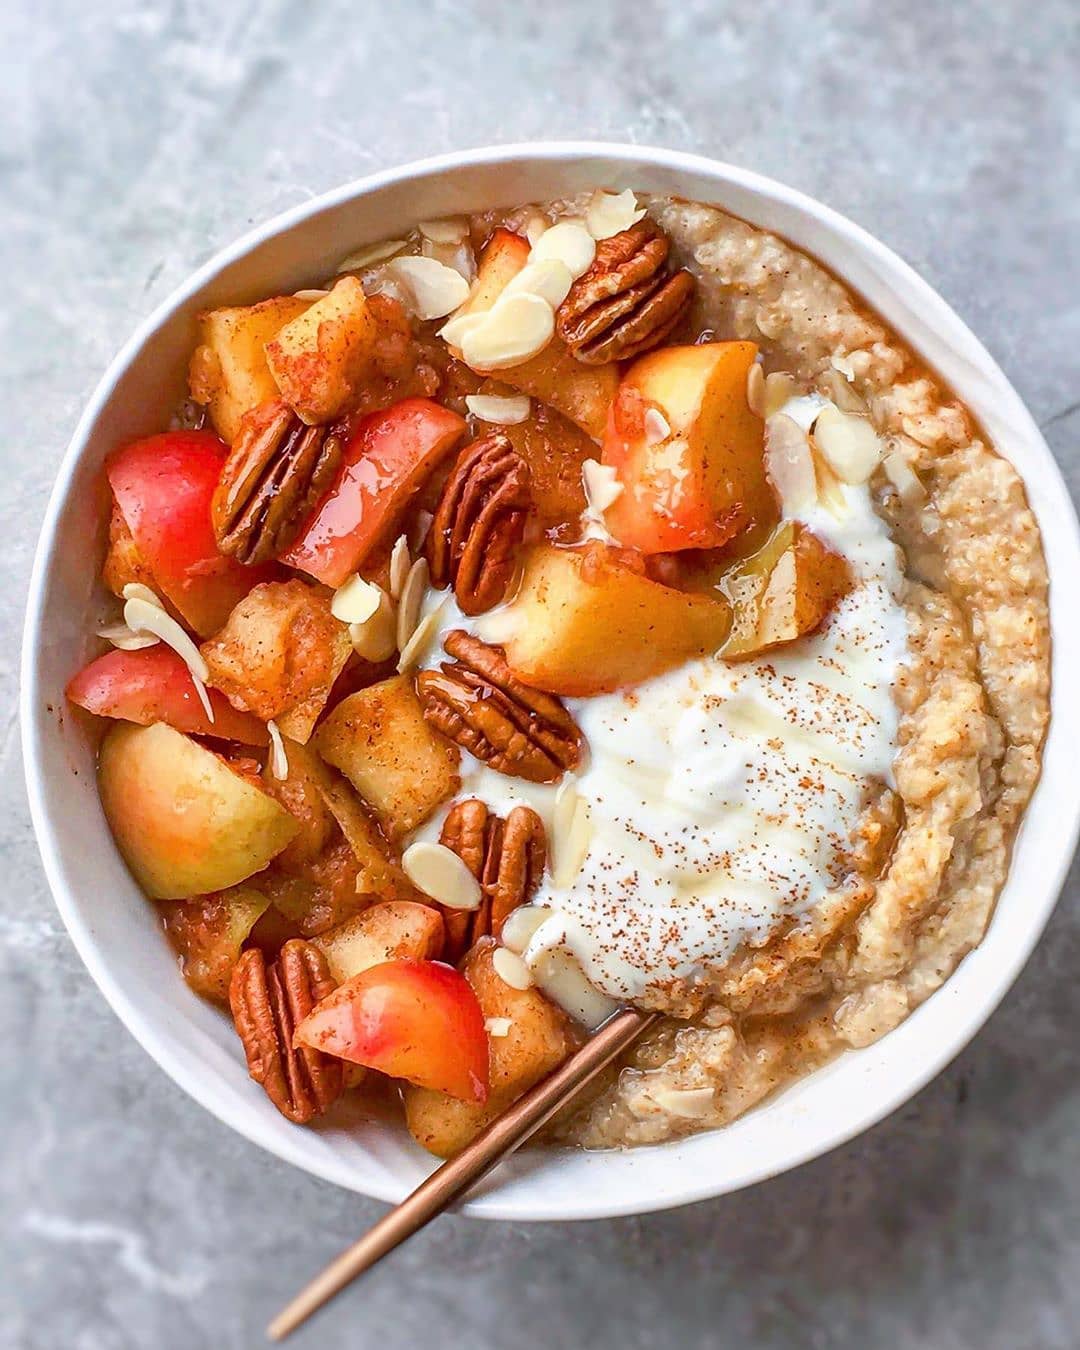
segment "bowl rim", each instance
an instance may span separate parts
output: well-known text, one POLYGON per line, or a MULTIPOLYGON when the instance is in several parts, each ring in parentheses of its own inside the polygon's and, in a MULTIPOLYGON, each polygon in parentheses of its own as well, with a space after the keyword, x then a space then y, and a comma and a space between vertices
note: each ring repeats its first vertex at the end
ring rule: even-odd
MULTIPOLYGON (((136 329, 111 361, 82 412, 60 464, 40 530, 28 592, 20 676, 20 715, 24 769, 33 826, 53 899, 80 957, 103 995, 128 1030, 174 1082, 220 1120, 263 1148, 319 1177, 387 1201, 401 1199, 401 1189, 364 1185, 332 1160, 309 1155, 298 1143, 272 1140, 236 1117, 158 1041, 138 1008, 113 979, 108 962, 61 871, 61 845, 45 802, 42 748, 45 733, 38 657, 44 619, 43 599, 51 569, 63 548, 57 527, 79 462, 121 375, 137 362, 148 341, 186 302, 225 269, 259 246, 317 215, 387 187, 451 170, 508 163, 569 163, 587 158, 645 164, 701 177, 766 198, 816 220, 905 283, 914 307, 948 321, 965 338, 981 369, 1024 432, 1052 509, 1038 520, 1045 537, 1050 525, 1074 556, 1080 577, 1080 525, 1059 468, 1026 407, 994 360, 947 303, 900 257, 860 226, 806 194, 760 174, 706 156, 629 143, 594 141, 540 141, 488 146, 427 157, 361 177, 277 214, 218 251, 177 286, 136 329)), ((552 1205, 541 1199, 501 1201, 497 1190, 484 1192, 458 1207, 467 1215, 517 1221, 597 1218, 650 1212, 726 1194, 772 1177, 828 1152, 876 1124, 916 1094, 959 1053, 993 1013, 1017 977, 1045 927, 1059 895, 1080 833, 1080 794, 1070 803, 1056 802, 1061 851, 1044 866, 1023 938, 995 968, 980 998, 901 1080, 848 1112, 826 1140, 815 1138, 718 1185, 704 1168, 687 1166, 648 1195, 611 1193, 552 1205)), ((725 1131, 713 1131, 685 1140, 608 1156, 629 1157, 692 1150, 725 1131)), ((963 963, 943 987, 877 1045, 908 1031, 914 1036, 922 1011, 944 996, 963 963)), ((1044 755, 1058 719, 1054 702, 1044 755)), ((1037 806, 1038 786, 1024 818, 1037 806)))

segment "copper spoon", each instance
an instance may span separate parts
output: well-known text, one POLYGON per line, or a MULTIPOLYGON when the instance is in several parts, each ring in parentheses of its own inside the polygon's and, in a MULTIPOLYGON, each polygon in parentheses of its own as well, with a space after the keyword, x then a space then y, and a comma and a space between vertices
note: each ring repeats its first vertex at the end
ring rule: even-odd
POLYGON ((456 1156, 441 1165, 406 1198, 326 1267, 270 1323, 267 1333, 271 1340, 281 1341, 352 1281, 455 1202, 498 1163, 523 1143, 658 1018, 658 1014, 626 1009, 611 1017, 581 1048, 552 1073, 515 1102, 456 1156))

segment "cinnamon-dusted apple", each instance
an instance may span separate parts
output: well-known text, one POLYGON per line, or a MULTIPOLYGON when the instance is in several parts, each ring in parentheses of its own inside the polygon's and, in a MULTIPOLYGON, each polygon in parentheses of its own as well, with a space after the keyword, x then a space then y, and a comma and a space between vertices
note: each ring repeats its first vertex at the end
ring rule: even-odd
POLYGON ((686 593, 657 583, 620 562, 617 551, 598 546, 579 551, 540 544, 527 555, 520 587, 512 604, 496 614, 489 635, 503 646, 510 668, 525 684, 554 693, 579 697, 600 694, 650 678, 691 657, 717 650, 727 638, 731 623, 730 607, 719 597, 686 593))
POLYGON ((746 658, 793 641, 816 630, 851 587, 853 579, 846 559, 831 549, 802 522, 785 521, 762 548, 727 572, 720 585, 732 599, 733 617, 731 634, 720 652, 727 659, 746 658))
POLYGON ((339 984, 372 967, 387 961, 406 957, 420 960, 439 959, 443 952, 444 924, 441 913, 431 906, 411 901, 391 901, 377 904, 314 939, 313 944, 323 952, 332 975, 339 984))
POLYGON ((292 296, 279 296, 248 306, 230 306, 204 312, 198 316, 198 344, 190 361, 189 384, 191 395, 197 402, 207 405, 212 425, 225 441, 230 443, 235 439, 243 415, 265 401, 277 397, 278 390, 268 365, 265 347, 284 326, 308 309, 311 302, 292 296))
POLYGON ((99 755, 98 780, 102 806, 118 846, 133 874, 148 894, 156 898, 180 898, 227 889, 266 867, 296 836, 300 824, 279 803, 201 744, 160 722, 146 727, 120 722, 107 733, 99 755))
POLYGON ((765 472, 763 420, 748 406, 747 379, 758 349, 751 342, 719 342, 659 349, 637 360, 623 376, 604 436, 603 462, 615 469, 624 490, 604 515, 609 530, 623 544, 647 553, 721 547, 747 526, 775 521, 778 508, 765 472))
POLYGON ((167 934, 180 959, 181 969, 187 983, 197 994, 221 1003, 227 1003, 231 973, 240 957, 242 947, 257 922, 270 905, 269 898, 252 886, 241 884, 228 889, 191 898, 160 902, 159 908, 167 934))

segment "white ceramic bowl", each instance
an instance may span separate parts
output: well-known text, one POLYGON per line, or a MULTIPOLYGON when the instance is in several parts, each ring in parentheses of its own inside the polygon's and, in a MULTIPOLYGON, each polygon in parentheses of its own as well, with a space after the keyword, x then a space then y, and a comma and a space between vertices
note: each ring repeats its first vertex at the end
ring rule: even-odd
POLYGON ((1080 649, 1073 599, 1080 590, 1080 549, 1076 518, 1058 469, 1028 412, 990 356, 947 305, 897 256, 842 216, 777 183, 721 163, 669 151, 603 144, 537 144, 480 150, 432 159, 365 178, 295 209, 260 227, 207 263, 151 316, 112 363, 78 425, 57 480, 40 541, 29 599, 24 648, 22 719, 29 797, 46 870, 59 910, 87 967, 117 1014, 154 1059, 194 1098, 255 1143, 318 1176, 387 1201, 397 1201, 431 1168, 431 1160, 399 1131, 370 1125, 351 1130, 296 1128, 285 1121, 247 1077, 240 1045, 226 1017, 187 991, 155 917, 118 857, 97 800, 92 747, 79 723, 64 710, 63 685, 91 652, 90 621, 102 599, 95 577, 106 517, 101 460, 115 444, 159 430, 183 387, 196 310, 314 284, 353 246, 399 233, 418 219, 569 194, 591 186, 640 189, 709 202, 783 236, 821 259, 863 296, 953 387, 1022 474, 1041 528, 1050 568, 1055 704, 1042 775, 1015 848, 1012 870, 985 940, 937 994, 878 1044, 843 1056, 724 1130, 663 1146, 622 1153, 530 1152, 509 1161, 464 1208, 475 1216, 524 1220, 590 1218, 658 1209, 732 1191, 801 1163, 845 1141, 903 1103, 947 1063, 986 1020, 1015 978, 1048 919, 1076 842, 1080 803, 1075 787, 1080 705, 1074 694, 1080 649))

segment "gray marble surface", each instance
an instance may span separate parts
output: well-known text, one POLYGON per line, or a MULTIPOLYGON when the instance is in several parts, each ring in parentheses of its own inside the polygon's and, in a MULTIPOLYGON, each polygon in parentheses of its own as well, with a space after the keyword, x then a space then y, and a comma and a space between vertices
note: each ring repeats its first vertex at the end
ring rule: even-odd
MULTIPOLYGON (((983 337, 1035 412, 1075 491, 1080 487, 1080 219, 1080 47, 1075 0, 947 6, 937 0, 632 4, 548 1, 536 6, 462 0, 296 4, 283 0, 9 0, 0 15, 0 274, 4 283, 0 527, 7 559, 0 599, 0 702, 4 715, 0 809, 0 1346, 42 1350, 255 1346, 280 1298, 376 1216, 381 1207, 312 1180, 248 1146, 179 1092, 125 1033, 81 968, 46 891, 24 801, 15 710, 21 612, 33 545, 54 470, 85 398, 128 331, 197 264, 252 223, 363 172, 420 155, 499 140, 595 136, 699 149, 785 179, 858 219, 917 266, 983 337)), ((1080 1343, 1080 1054, 1077 1045, 1080 875, 1076 867, 1047 936, 1016 987, 975 1043, 907 1108, 836 1153, 741 1195, 662 1215, 560 1227, 440 1221, 295 1341, 298 1346, 654 1347, 1065 1350, 1080 1343)))

